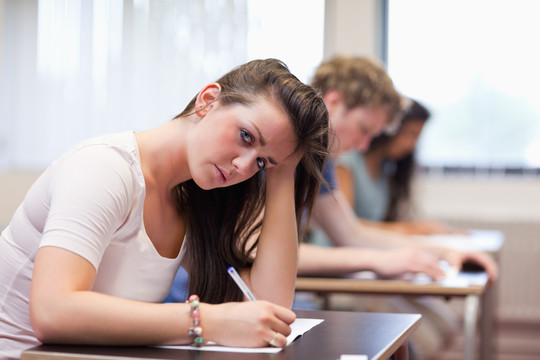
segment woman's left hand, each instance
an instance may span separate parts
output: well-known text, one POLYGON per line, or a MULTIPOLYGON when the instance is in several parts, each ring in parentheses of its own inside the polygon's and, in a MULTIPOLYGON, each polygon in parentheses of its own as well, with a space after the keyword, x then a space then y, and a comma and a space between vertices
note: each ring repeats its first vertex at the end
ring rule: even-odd
POLYGON ((448 250, 444 257, 448 261, 450 265, 461 269, 464 263, 468 261, 472 262, 477 264, 485 270, 489 277, 489 283, 492 283, 497 280, 498 274, 498 266, 494 260, 490 255, 485 252, 475 251, 468 251, 448 250))
POLYGON ((303 156, 303 153, 297 153, 293 154, 286 159, 282 161, 277 165, 271 167, 267 169, 267 176, 270 177, 290 176, 294 176, 295 170, 303 156))

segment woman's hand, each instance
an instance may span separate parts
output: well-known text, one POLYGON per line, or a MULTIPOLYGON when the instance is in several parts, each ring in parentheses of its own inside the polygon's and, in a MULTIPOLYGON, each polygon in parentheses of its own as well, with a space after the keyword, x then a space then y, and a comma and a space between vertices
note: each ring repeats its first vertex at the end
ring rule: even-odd
POLYGON ((407 273, 424 273, 432 278, 437 279, 445 275, 439 264, 439 259, 431 253, 411 248, 399 248, 388 250, 375 250, 372 259, 372 270, 382 276, 392 277, 401 275, 407 273))
POLYGON ((288 309, 265 301, 252 301, 250 302, 234 302, 215 305, 205 304, 200 304, 203 330, 203 339, 227 346, 250 347, 262 347, 270 345, 278 347, 286 346, 286 338, 291 332, 290 325, 296 318, 295 313, 288 309))
POLYGON ((294 177, 295 170, 303 156, 303 153, 300 152, 293 154, 278 164, 267 169, 267 177, 271 178, 284 176, 285 177, 290 177, 290 176, 294 177))
POLYGON ((461 269, 464 263, 468 261, 475 263, 482 267, 489 277, 489 282, 492 283, 497 280, 498 274, 498 267, 496 263, 492 257, 488 254, 484 252, 476 251, 465 251, 453 250, 449 249, 445 254, 445 258, 451 266, 461 269))
POLYGON ((393 277, 402 275, 406 273, 424 273, 435 279, 445 275, 439 265, 439 258, 429 252, 411 248, 381 249, 376 249, 357 247, 326 247, 302 243, 300 247, 300 274, 305 275, 343 275, 365 270, 373 271, 382 277, 393 277))

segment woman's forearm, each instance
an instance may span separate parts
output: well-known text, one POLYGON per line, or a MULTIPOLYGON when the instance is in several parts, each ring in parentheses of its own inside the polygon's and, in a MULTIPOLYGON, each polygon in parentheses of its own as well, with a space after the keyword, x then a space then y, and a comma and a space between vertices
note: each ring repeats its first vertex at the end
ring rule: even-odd
POLYGON ((249 276, 250 286, 256 296, 283 306, 291 307, 293 300, 298 257, 298 240, 294 196, 294 172, 289 169, 276 168, 268 169, 266 184, 266 200, 263 224, 256 257, 249 276))
POLYGON ((298 275, 322 275, 326 276, 333 275, 341 275, 362 270, 372 270, 372 258, 373 251, 367 249, 344 247, 327 247, 301 243, 299 249, 298 275))
POLYGON ((30 304, 32 324, 38 339, 46 343, 64 343, 106 345, 141 345, 173 343, 178 344, 187 344, 192 340, 187 331, 191 325, 188 304, 157 304, 140 302, 106 295, 90 291, 76 291, 64 294, 52 294, 48 296, 40 296, 30 304))

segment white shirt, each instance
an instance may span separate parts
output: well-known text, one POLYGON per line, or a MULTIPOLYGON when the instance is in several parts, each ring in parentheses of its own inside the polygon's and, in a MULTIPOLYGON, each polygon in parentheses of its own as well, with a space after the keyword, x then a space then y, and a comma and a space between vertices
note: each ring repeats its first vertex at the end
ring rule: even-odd
POLYGON ((145 232, 143 218, 143 207, 145 196, 145 187, 137 144, 133 132, 106 135, 81 142, 52 164, 31 187, 22 203, 16 211, 10 225, 0 234, 0 358, 19 358, 21 350, 38 344, 30 324, 28 303, 33 266, 37 250, 44 246, 55 246, 74 252, 89 261, 97 270, 93 291, 131 299, 150 302, 161 302, 168 293, 182 256, 182 250, 175 260, 160 256, 145 232))

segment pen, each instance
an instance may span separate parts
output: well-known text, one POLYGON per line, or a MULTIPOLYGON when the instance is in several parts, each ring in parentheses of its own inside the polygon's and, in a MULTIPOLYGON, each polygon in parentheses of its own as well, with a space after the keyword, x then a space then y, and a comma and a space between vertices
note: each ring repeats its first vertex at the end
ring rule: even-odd
POLYGON ((232 278, 247 298, 251 301, 256 301, 255 297, 246 284, 242 279, 234 267, 230 266, 227 271, 232 278))

